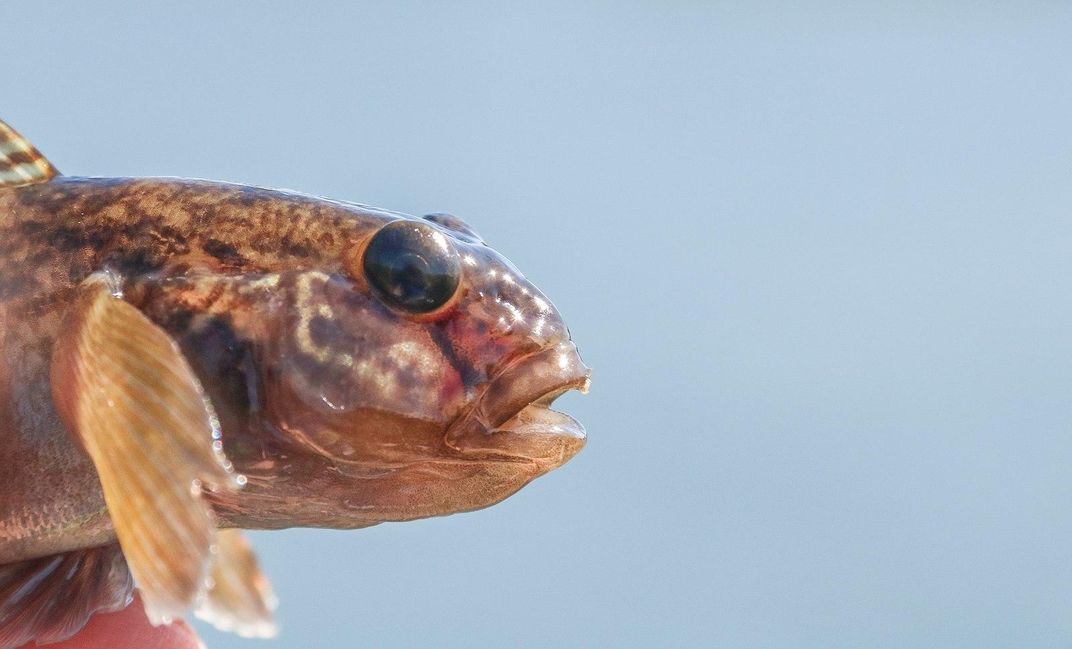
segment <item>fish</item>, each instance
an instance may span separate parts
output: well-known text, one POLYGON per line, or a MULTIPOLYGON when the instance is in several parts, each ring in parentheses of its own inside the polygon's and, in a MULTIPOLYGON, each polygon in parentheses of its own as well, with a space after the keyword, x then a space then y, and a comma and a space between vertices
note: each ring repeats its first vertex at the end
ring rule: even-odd
POLYGON ((190 611, 222 629, 255 638, 274 635, 276 596, 241 531, 307 527, 349 529, 475 510, 495 504, 574 457, 586 443, 584 427, 550 405, 570 389, 587 393, 591 374, 552 302, 462 219, 442 212, 421 217, 289 191, 194 179, 64 176, 22 135, 0 121, 0 456, 5 475, 0 486, 0 649, 70 638, 95 614, 123 609, 137 589, 151 623, 164 624, 190 611))

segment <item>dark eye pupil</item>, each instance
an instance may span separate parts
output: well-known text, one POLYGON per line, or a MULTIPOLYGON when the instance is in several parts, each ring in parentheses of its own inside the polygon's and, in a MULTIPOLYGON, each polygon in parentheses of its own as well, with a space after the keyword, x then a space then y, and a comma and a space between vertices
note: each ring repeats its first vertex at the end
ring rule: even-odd
POLYGON ((451 299, 458 287, 461 268, 457 253, 445 236, 427 225, 417 222, 403 220, 390 223, 379 230, 369 243, 364 256, 364 271, 370 284, 386 302, 401 309, 416 313, 425 313, 435 310, 451 299))
POLYGON ((385 287, 394 297, 404 302, 408 302, 419 299, 430 291, 433 273, 424 259, 410 252, 399 257, 397 265, 390 269, 392 275, 385 287))

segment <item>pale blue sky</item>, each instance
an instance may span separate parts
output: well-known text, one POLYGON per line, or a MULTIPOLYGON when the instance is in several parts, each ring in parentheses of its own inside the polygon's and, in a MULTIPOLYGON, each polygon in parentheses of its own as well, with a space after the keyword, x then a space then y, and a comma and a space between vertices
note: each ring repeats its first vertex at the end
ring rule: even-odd
POLYGON ((289 188, 416 213, 451 211, 468 220, 558 304, 595 375, 592 393, 560 402, 589 427, 590 444, 574 461, 499 506, 477 513, 351 532, 297 530, 252 536, 280 596, 281 636, 269 644, 203 631, 210 648, 294 647, 1068 647, 1072 642, 1072 305, 1072 11, 1056 3, 896 3, 903 8, 856 8, 857 3, 450 3, 354 8, 348 3, 149 3, 132 11, 55 3, 4 7, 5 76, 0 112, 66 173, 94 175, 186 175, 289 188))

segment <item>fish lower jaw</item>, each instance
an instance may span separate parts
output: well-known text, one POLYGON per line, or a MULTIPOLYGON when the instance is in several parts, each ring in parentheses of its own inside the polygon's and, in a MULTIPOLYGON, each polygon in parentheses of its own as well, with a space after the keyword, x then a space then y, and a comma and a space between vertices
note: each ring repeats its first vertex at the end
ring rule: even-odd
POLYGON ((537 476, 560 466, 572 458, 585 446, 586 432, 583 426, 571 416, 547 407, 553 397, 528 404, 505 421, 493 427, 482 423, 474 418, 449 432, 447 443, 460 457, 472 462, 520 463, 529 465, 537 476))

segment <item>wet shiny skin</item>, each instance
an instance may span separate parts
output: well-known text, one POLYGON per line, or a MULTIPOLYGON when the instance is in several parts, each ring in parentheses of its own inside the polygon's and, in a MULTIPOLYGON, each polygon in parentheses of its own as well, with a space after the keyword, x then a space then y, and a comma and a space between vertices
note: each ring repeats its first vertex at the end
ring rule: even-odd
POLYGON ((173 337, 199 379, 220 420, 225 453, 249 482, 236 495, 210 494, 222 525, 251 528, 306 526, 348 528, 475 509, 493 504, 572 457, 584 444, 583 428, 571 419, 545 408, 550 397, 568 389, 585 389, 588 378, 559 313, 542 293, 459 219, 444 214, 424 219, 298 194, 220 183, 166 179, 56 179, 0 194, 0 209, 13 216, 1 225, 9 247, 0 316, 7 324, 0 367, 0 392, 24 385, 19 394, 1 395, 32 416, 7 418, 9 453, 24 455, 23 448, 48 448, 48 465, 65 467, 65 484, 46 483, 31 461, 9 498, 15 509, 12 537, 0 538, 0 551, 11 561, 108 542, 110 529, 92 471, 57 420, 48 396, 47 359, 35 354, 53 345, 68 297, 89 273, 109 267, 122 279, 122 296, 173 337), (364 271, 365 251, 376 232, 400 219, 434 231, 456 253, 460 269, 456 292, 429 312, 400 309, 371 287, 364 271), (43 511, 39 502, 55 503, 56 516, 30 517, 21 511, 43 511), (92 488, 69 488, 76 478, 92 488), (89 515, 100 524, 79 525, 89 515))
MULTIPOLYGON (((445 226, 414 219, 421 227, 435 230, 462 262, 456 291, 444 305, 424 314, 400 308, 370 286, 363 252, 376 232, 399 225, 397 216, 371 223, 338 272, 304 270, 195 278, 187 288, 165 276, 150 291, 160 296, 221 293, 243 304, 245 316, 228 321, 236 336, 250 346, 252 361, 244 377, 250 408, 247 426, 258 431, 257 439, 274 447, 254 444, 255 459, 250 457, 248 435, 225 435, 224 443, 238 470, 248 474, 249 487, 234 498, 218 496, 224 518, 241 527, 272 527, 299 524, 348 528, 476 509, 498 502, 534 478, 564 463, 584 446, 584 430, 576 421, 547 409, 548 401, 567 389, 587 389, 588 373, 553 305, 508 262, 490 248, 445 226)), ((188 355, 196 360, 205 350, 196 324, 182 335, 188 355)))

